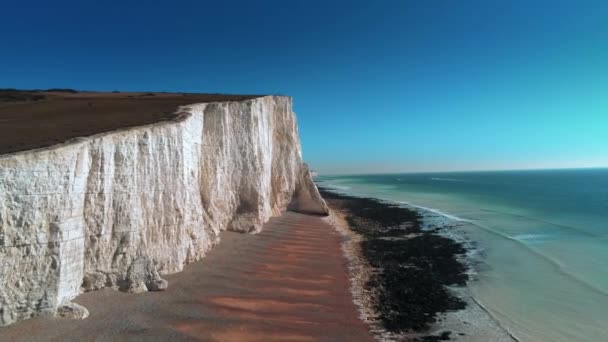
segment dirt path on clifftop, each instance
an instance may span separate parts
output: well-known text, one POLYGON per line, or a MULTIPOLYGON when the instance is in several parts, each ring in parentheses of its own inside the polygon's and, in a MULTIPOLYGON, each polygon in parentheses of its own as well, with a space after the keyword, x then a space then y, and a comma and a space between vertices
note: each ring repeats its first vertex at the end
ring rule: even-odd
POLYGON ((0 341, 114 341, 118 340, 223 341, 371 341, 367 328, 357 317, 357 310, 352 302, 344 259, 340 247, 340 238, 322 218, 287 212, 283 216, 271 219, 260 234, 252 235, 224 232, 220 243, 201 261, 188 265, 183 272, 164 277, 170 282, 166 292, 150 292, 142 294, 127 294, 108 289, 83 294, 74 301, 90 309, 90 317, 84 320, 76 320, 42 317, 25 321, 0 329, 0 341))

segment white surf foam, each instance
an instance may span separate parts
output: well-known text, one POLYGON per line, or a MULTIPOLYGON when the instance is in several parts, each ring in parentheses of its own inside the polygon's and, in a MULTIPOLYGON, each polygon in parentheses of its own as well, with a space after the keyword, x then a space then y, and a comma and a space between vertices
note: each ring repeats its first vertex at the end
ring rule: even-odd
POLYGON ((461 179, 447 178, 432 177, 429 179, 437 181, 443 181, 460 182, 466 182, 466 181, 461 179))
POLYGON ((537 241, 545 239, 549 236, 545 234, 520 234, 512 237, 510 238, 524 242, 529 241, 537 241))
POLYGON ((332 184, 323 184, 323 186, 325 186, 327 188, 336 190, 347 191, 351 189, 352 188, 348 186, 344 186, 332 184))
POLYGON ((450 219, 461 222, 467 222, 469 223, 473 221, 466 219, 450 214, 444 212, 438 209, 426 207, 418 205, 413 204, 409 202, 401 201, 398 202, 398 203, 423 210, 431 212, 450 219))

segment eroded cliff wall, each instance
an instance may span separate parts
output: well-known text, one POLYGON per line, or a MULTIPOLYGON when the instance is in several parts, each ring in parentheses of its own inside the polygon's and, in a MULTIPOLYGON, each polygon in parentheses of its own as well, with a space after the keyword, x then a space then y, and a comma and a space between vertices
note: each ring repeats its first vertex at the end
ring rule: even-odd
POLYGON ((160 275, 180 271, 187 263, 200 259, 219 239, 219 232, 226 229, 244 232, 257 232, 268 219, 286 209, 326 215, 328 209, 319 194, 302 159, 296 119, 291 109, 291 98, 269 96, 238 102, 197 104, 181 107, 179 119, 87 137, 49 148, 0 156, 0 326, 43 313, 53 313, 83 291, 110 287, 135 292, 162 289, 167 285, 160 275))

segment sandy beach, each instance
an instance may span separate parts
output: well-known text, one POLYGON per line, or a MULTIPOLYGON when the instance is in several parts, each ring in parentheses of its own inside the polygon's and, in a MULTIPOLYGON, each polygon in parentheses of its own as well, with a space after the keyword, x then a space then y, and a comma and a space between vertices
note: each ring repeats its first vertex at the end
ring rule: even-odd
POLYGON ((128 294, 109 289, 87 292, 74 300, 89 309, 90 315, 87 319, 77 320, 47 317, 40 317, 28 320, 0 329, 0 341, 114 341, 118 340, 227 341, 371 341, 367 326, 360 320, 349 289, 349 282, 344 258, 340 247, 341 237, 323 217, 286 212, 281 217, 271 218, 260 234, 252 235, 227 232, 222 233, 221 242, 201 261, 188 265, 183 272, 166 276, 170 287, 165 291, 140 294, 128 294))

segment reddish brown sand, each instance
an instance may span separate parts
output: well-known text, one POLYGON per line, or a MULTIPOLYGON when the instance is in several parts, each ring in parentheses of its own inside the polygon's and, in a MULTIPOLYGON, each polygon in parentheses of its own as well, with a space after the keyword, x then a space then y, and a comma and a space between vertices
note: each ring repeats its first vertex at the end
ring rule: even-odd
POLYGON ((150 292, 142 294, 127 294, 108 289, 87 293, 78 297, 75 301, 87 307, 91 313, 88 319, 81 320, 41 317, 25 321, 0 329, 0 341, 71 341, 160 340, 183 341, 190 340, 213 341, 371 341, 367 328, 359 319, 350 293, 344 258, 341 252, 339 235, 320 217, 287 212, 283 216, 271 219, 259 235, 249 235, 226 232, 222 234, 222 241, 201 261, 187 266, 183 272, 168 276, 169 288, 164 292, 150 292))

